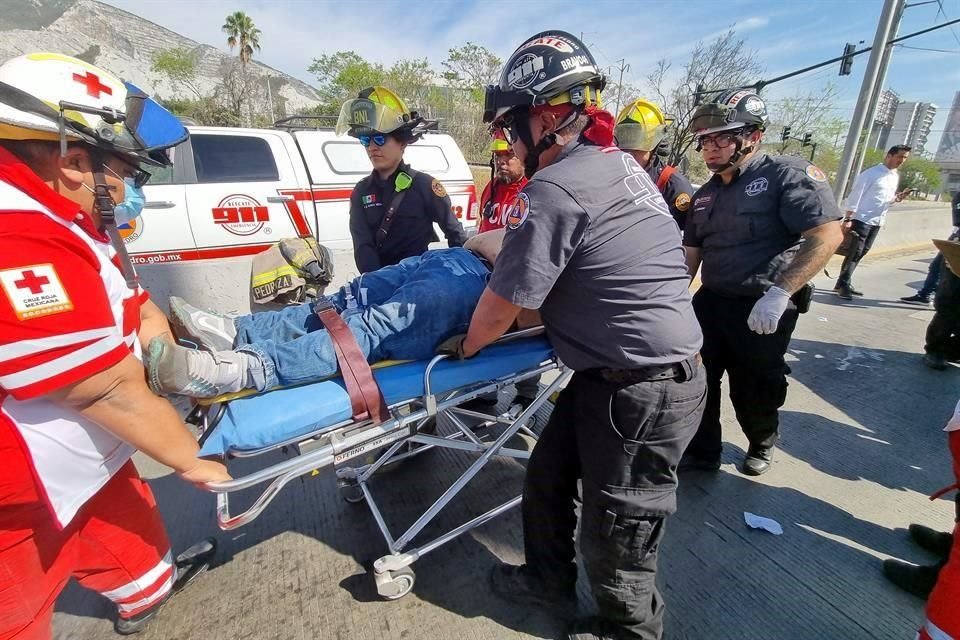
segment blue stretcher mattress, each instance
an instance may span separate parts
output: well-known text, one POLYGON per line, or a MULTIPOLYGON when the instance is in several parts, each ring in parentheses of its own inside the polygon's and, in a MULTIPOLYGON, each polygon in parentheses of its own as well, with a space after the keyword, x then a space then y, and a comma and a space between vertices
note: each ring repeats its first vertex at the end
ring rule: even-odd
MULTIPOLYGON (((336 378, 307 385, 273 391, 269 393, 233 400, 227 406, 223 416, 201 448, 200 456, 218 455, 231 451, 252 451, 297 437, 304 436, 324 427, 351 419, 351 403, 342 379, 336 378)), ((502 377, 537 366, 553 356, 553 349, 544 337, 520 339, 488 347, 475 357, 461 362, 449 359, 441 362, 433 370, 431 378, 432 392, 441 393, 502 377)), ((429 361, 424 360, 373 370, 388 405, 424 396, 423 374, 429 361)))

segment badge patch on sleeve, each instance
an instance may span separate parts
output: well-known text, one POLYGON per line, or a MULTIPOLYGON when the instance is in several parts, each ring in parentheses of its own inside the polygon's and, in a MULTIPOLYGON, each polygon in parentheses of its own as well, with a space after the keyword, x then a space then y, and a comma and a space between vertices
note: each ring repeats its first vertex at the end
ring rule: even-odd
POLYGON ((0 271, 0 283, 17 316, 21 321, 48 315, 70 311, 74 308, 52 264, 40 264, 20 268, 10 269, 0 271))
POLYGON ((444 187, 441 182, 436 179, 433 179, 431 187, 434 194, 439 197, 446 197, 447 193, 444 187))
POLYGON ((811 164, 806 167, 805 172, 808 177, 813 180, 819 182, 827 182, 827 176, 821 169, 814 165, 811 164))
POLYGON ((526 193, 520 191, 506 218, 506 224, 511 229, 517 229, 524 223, 528 216, 530 208, 529 198, 526 193))
POLYGON ((685 193, 681 193, 676 197, 674 202, 674 206, 678 211, 685 212, 688 210, 691 203, 691 199, 689 195, 685 193))

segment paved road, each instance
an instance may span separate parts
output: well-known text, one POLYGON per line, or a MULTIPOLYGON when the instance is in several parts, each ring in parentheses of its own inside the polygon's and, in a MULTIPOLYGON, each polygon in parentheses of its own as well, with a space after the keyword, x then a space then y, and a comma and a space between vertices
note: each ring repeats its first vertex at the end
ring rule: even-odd
MULTIPOLYGON (((926 563, 932 559, 907 541, 905 526, 913 521, 944 529, 951 523, 951 502, 929 502, 925 496, 950 480, 943 427, 960 390, 960 368, 938 373, 921 366, 922 336, 932 311, 894 302, 924 278, 929 252, 872 259, 860 268, 858 284, 868 295, 853 303, 842 303, 829 292, 833 283, 822 277, 813 311, 803 317, 790 350, 791 386, 784 412, 781 449, 772 472, 758 479, 741 476, 734 467, 746 445, 727 407, 724 464, 720 474, 694 474, 682 478, 679 513, 671 520, 662 553, 660 581, 668 606, 667 630, 670 640, 843 638, 847 640, 911 637, 922 617, 922 602, 891 587, 879 573, 880 560, 893 556, 926 563), (746 529, 744 510, 774 518, 784 526, 782 537, 746 529)), ((142 640, 494 639, 556 637, 561 627, 545 615, 496 600, 489 592, 484 576, 494 560, 519 561, 522 553, 520 518, 516 510, 418 561, 415 592, 397 602, 378 601, 365 568, 385 551, 367 508, 339 501, 330 473, 292 483, 260 519, 238 531, 221 534, 221 564, 166 606, 142 640)), ((421 507, 467 464, 468 457, 446 452, 426 455, 379 481, 376 490, 387 502, 386 515, 395 528, 413 521, 421 507)), ((177 549, 214 531, 214 500, 146 464, 177 549)), ((56 638, 113 639, 108 603, 74 586, 59 600, 55 622, 56 638)), ((492 464, 438 524, 455 525, 519 491, 523 468, 514 462, 492 464)))

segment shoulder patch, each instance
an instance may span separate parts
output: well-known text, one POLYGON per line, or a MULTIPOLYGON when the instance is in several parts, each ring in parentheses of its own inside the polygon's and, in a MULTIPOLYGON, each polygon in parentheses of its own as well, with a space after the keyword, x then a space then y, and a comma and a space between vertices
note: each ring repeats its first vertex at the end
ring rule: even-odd
POLYGON ((814 165, 811 164, 806 167, 805 172, 808 177, 813 180, 819 182, 827 182, 827 176, 821 169, 814 165))
POLYGON ((520 192, 509 211, 506 218, 507 226, 511 229, 518 229, 525 221, 529 214, 530 204, 528 195, 524 192, 520 192))
POLYGON ((689 195, 685 193, 680 193, 675 199, 674 206, 678 211, 685 212, 689 209, 691 203, 691 199, 689 195))
POLYGON ((22 321, 44 316, 71 311, 74 307, 61 282, 53 265, 48 263, 4 270, 0 271, 0 283, 16 314, 18 320, 22 321))
POLYGON ((447 193, 442 183, 436 179, 433 179, 431 187, 434 194, 438 197, 446 197, 447 193))

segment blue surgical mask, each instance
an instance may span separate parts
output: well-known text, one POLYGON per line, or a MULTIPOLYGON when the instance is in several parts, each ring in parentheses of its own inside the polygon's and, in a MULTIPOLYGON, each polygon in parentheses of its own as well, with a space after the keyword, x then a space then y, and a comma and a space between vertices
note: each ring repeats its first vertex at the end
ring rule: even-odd
POLYGON ((145 197, 142 188, 136 186, 133 178, 124 178, 125 188, 125 197, 123 201, 115 205, 114 209, 114 213, 116 224, 119 227, 126 225, 141 215, 145 201, 145 197))

